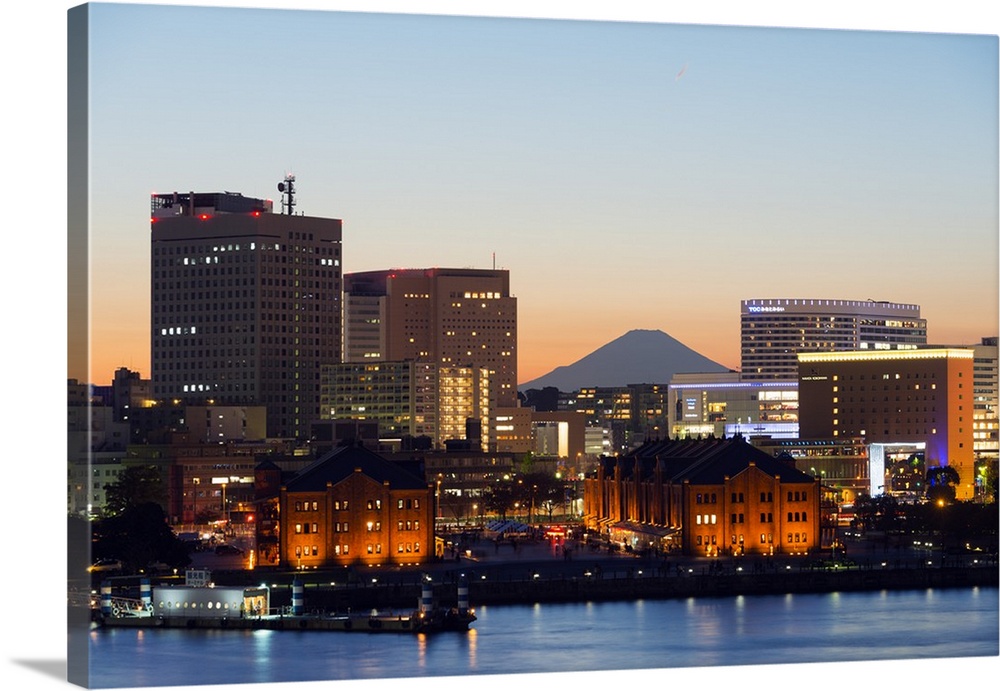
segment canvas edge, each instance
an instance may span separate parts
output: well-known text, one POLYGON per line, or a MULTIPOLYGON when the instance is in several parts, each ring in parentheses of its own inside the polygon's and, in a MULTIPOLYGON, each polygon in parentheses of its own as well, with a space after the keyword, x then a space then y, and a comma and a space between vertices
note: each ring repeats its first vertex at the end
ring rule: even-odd
MULTIPOLYGON (((68 30, 67 89, 67 204, 68 252, 67 256, 68 284, 67 298, 68 356, 70 363, 76 358, 89 364, 89 196, 88 41, 89 19, 88 6, 84 4, 67 9, 68 30)), ((68 599, 68 618, 67 679, 70 683, 89 688, 89 609, 77 606, 68 599)), ((84 572, 89 562, 89 544, 74 543, 71 534, 67 542, 67 588, 72 574, 84 572)), ((927 661, 926 665, 943 662, 968 665, 973 669, 995 668, 1000 659, 996 658, 927 661)), ((261 689, 282 689, 302 686, 309 689, 310 682, 262 684, 261 689)), ((881 667, 898 668, 906 664, 906 660, 887 660, 870 663, 881 667)), ((866 663, 829 663, 862 670, 866 663)), ((654 673, 655 668, 630 672, 632 676, 654 673)), ((518 674, 514 680, 528 681, 533 676, 518 674)), ((583 673, 569 673, 567 680, 583 673)), ((934 679, 935 672, 927 668, 927 673, 934 679)), ((905 675, 904 670, 896 669, 898 673, 905 675)))
MULTIPOLYGON (((67 329, 67 364, 70 371, 89 371, 89 116, 89 6, 85 4, 69 8, 67 12, 67 329)), ((88 637, 90 617, 88 597, 77 597, 89 564, 90 545, 89 530, 81 532, 69 529, 67 536, 67 682, 89 688, 90 668, 88 637)), ((83 586, 85 596, 89 589, 88 583, 83 586)))

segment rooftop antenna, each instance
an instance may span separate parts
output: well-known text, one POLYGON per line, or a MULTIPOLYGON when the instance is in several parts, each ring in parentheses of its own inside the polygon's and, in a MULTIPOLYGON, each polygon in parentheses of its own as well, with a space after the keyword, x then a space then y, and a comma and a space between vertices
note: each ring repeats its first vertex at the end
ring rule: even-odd
POLYGON ((294 188, 295 176, 292 174, 286 174, 284 181, 278 183, 277 188, 282 194, 281 205, 282 203, 282 215, 287 207, 287 215, 292 215, 295 203, 294 198, 294 188))

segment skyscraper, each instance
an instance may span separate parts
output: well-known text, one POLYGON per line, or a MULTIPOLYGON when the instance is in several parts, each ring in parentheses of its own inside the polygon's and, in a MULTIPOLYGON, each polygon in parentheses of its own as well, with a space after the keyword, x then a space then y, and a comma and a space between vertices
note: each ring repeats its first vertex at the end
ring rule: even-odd
POLYGON ((272 201, 245 197, 238 193, 192 193, 151 195, 151 313, 152 381, 154 398, 195 403, 262 405, 267 406, 267 434, 273 437, 307 437, 310 422, 319 417, 320 365, 341 361, 341 220, 272 212, 272 201))
POLYGON ((795 380, 798 375, 797 353, 832 352, 852 350, 890 350, 911 349, 927 343, 926 320, 921 318, 919 305, 866 300, 800 299, 754 299, 741 301, 741 375, 744 380, 773 379, 795 380))
POLYGON ((481 367, 489 370, 492 407, 515 407, 517 394, 517 300, 510 295, 508 270, 432 268, 428 269, 398 269, 345 274, 345 359, 352 362, 413 360, 433 362, 440 367, 481 367))

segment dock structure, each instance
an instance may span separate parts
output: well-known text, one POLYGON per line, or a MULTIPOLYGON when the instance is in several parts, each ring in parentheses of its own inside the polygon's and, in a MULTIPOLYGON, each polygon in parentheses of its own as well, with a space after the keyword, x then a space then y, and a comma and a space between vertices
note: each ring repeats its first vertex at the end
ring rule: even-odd
POLYGON ((147 579, 142 580, 139 599, 114 595, 110 581, 101 585, 100 609, 95 612, 94 626, 137 628, 247 629, 421 633, 444 631, 467 631, 476 618, 468 600, 468 583, 459 584, 458 607, 448 608, 434 606, 432 585, 428 579, 424 581, 416 610, 403 612, 379 611, 336 613, 306 610, 303 583, 298 579, 293 580, 291 606, 271 607, 269 587, 263 585, 255 587, 203 585, 173 585, 150 587, 147 579))

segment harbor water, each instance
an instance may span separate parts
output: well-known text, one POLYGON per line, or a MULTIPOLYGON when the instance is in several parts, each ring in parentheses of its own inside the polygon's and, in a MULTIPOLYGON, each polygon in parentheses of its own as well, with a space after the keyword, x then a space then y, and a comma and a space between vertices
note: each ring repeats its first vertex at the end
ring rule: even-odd
POLYGON ((802 663, 998 656, 1000 636, 997 588, 967 588, 673 599, 620 602, 488 606, 476 608, 477 619, 470 632, 424 635, 254 630, 100 629, 89 632, 91 688, 106 688, 400 678, 802 663))

